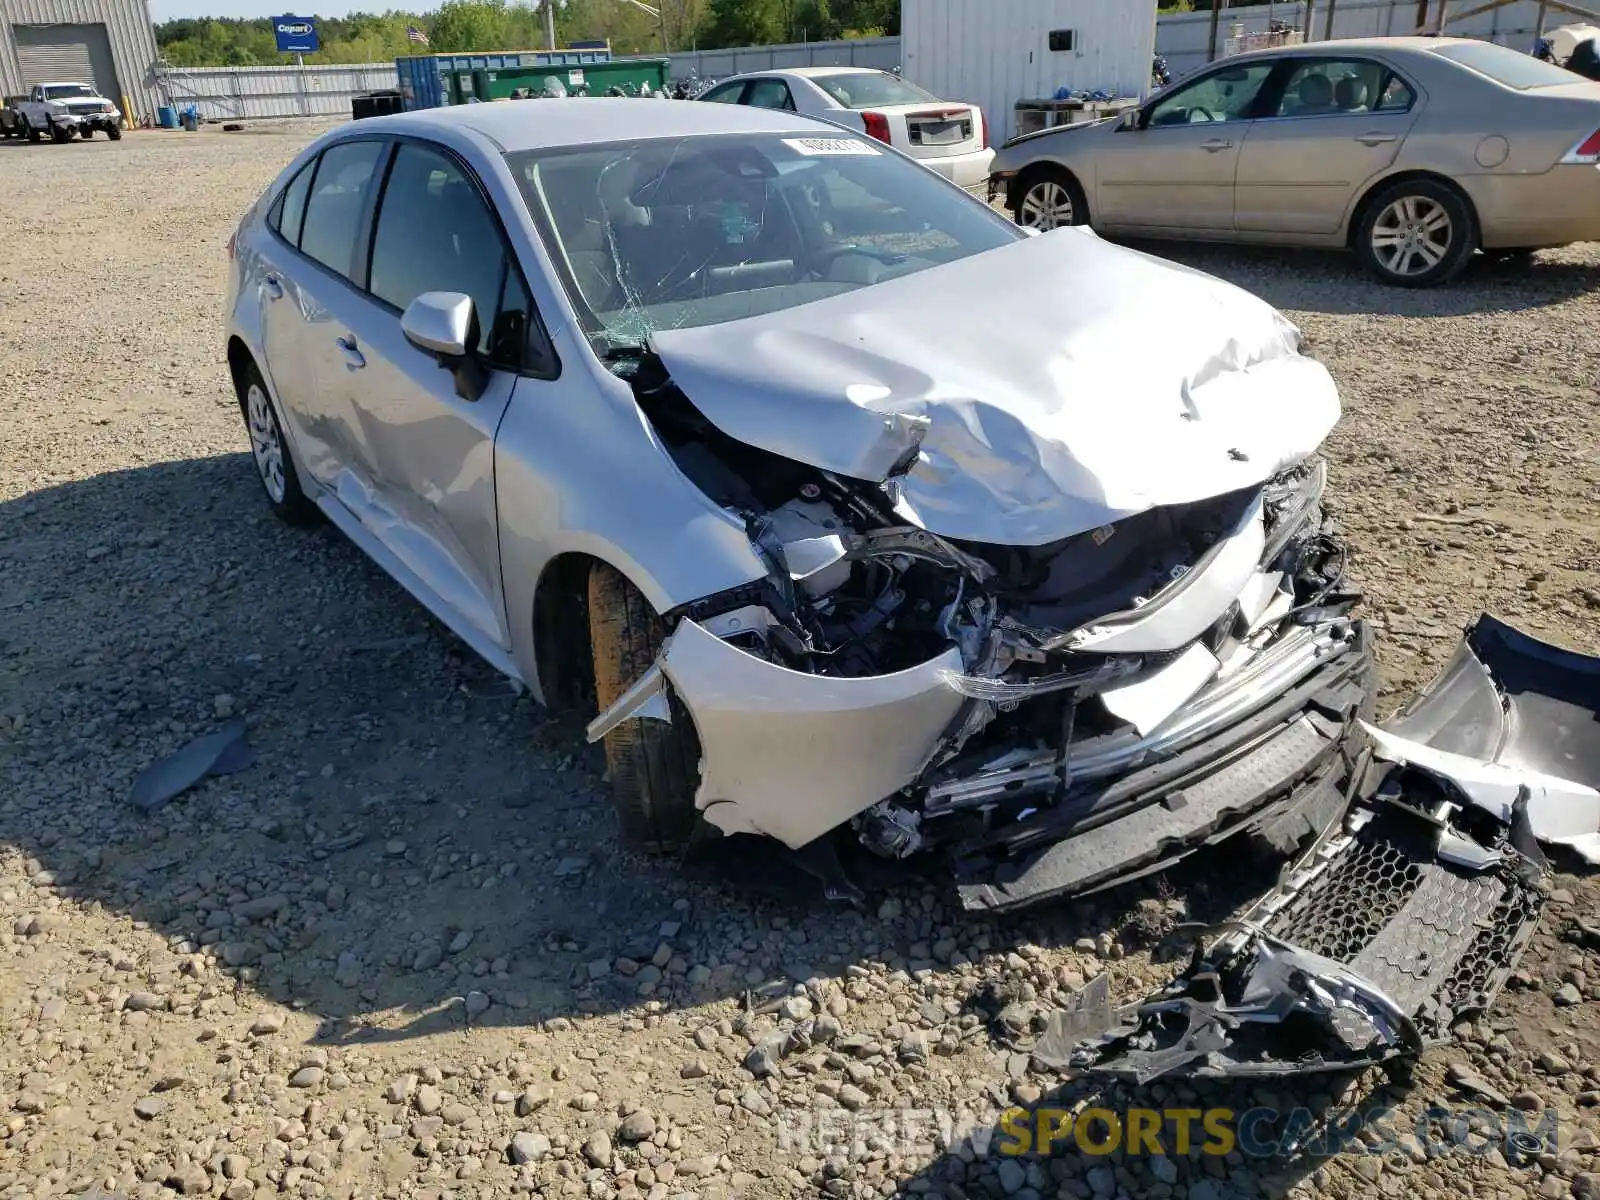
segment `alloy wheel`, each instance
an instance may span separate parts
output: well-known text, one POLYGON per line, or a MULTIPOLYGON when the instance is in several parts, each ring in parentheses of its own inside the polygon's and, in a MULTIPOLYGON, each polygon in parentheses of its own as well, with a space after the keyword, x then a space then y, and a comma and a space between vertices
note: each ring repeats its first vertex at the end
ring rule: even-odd
POLYGON ((1370 235, 1371 249, 1379 264, 1393 275, 1407 277, 1420 275, 1438 266, 1449 255, 1455 232, 1453 221, 1443 205, 1429 197, 1412 195, 1398 198, 1385 207, 1377 217, 1370 235))
POLYGON ((1073 224, 1074 206, 1069 190, 1062 184, 1053 180, 1043 180, 1032 185, 1025 193, 1020 206, 1018 225, 1047 231, 1073 224))
POLYGON ((261 478, 271 500, 279 504, 284 502, 286 491, 283 452, 277 426, 267 396, 259 384, 251 383, 246 398, 247 421, 253 454, 261 478))

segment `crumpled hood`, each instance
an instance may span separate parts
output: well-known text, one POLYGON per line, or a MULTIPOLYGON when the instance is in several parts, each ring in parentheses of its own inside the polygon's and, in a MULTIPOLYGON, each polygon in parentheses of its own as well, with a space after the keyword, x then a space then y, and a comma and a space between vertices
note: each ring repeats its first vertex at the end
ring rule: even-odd
POLYGON ((718 325, 656 332, 650 343, 684 393, 723 433, 753 446, 853 478, 881 482, 921 444, 914 464, 901 480, 899 515, 941 536, 1008 545, 1043 545, 1157 507, 1199 500, 1260 483, 1315 450, 1340 417, 1337 391, 1325 367, 1297 353, 1298 330, 1264 301, 1221 280, 1068 228, 928 270, 789 309, 718 325))

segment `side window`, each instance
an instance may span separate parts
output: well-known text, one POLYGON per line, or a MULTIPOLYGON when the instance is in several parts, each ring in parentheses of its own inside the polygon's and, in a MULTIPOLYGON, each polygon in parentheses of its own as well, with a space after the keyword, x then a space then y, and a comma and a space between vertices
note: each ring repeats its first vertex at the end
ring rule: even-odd
POLYGON ((1253 104, 1276 63, 1267 61, 1223 69, 1165 95, 1151 107, 1147 127, 1234 121, 1248 119, 1253 104))
POLYGON ((1274 115, 1281 117, 1319 116, 1372 112, 1385 96, 1385 85, 1391 78, 1400 85, 1407 97, 1404 103, 1393 103, 1392 109, 1403 109, 1409 106, 1409 90, 1384 67, 1376 63, 1358 60, 1310 60, 1295 65, 1286 81, 1274 115))
POLYGON ((702 101, 720 103, 738 103, 745 86, 745 81, 738 81, 717 86, 698 98, 702 101))
POLYGON ((795 106, 787 83, 781 79, 759 79, 752 82, 744 101, 746 105, 764 108, 794 111, 795 106))
POLYGON ((374 168, 386 144, 375 141, 359 141, 338 144, 325 151, 320 158, 306 204, 299 244, 301 252, 327 267, 349 277, 364 204, 373 180, 374 168))
POLYGON ((1387 78, 1379 95, 1376 111, 1390 112, 1409 111, 1415 100, 1415 94, 1412 88, 1398 76, 1390 73, 1387 78))
POLYGON ((508 268, 515 274, 499 230, 489 210, 462 169, 445 156, 407 142, 399 146, 385 186, 374 231, 369 290, 376 297, 402 311, 424 291, 460 292, 472 297, 478 320, 477 350, 498 364, 516 369, 523 363, 520 349, 528 321, 527 291, 519 278, 510 290, 510 308, 505 307, 508 268))
POLYGON ((269 215, 269 224, 291 245, 296 247, 299 243, 308 192, 317 163, 314 159, 300 170, 280 195, 269 215))

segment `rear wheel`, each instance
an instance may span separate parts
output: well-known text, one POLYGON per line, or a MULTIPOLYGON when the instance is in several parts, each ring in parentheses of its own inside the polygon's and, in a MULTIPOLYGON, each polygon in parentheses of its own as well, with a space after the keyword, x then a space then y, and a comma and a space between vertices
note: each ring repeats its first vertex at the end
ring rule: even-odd
MULTIPOLYGON (((675 697, 669 697, 671 724, 648 718, 624 721, 605 736, 604 743, 610 781, 624 839, 642 849, 658 852, 683 846, 697 827, 698 813, 694 803, 701 749, 690 716, 675 697)), ((653 664, 668 633, 667 625, 626 577, 609 565, 595 564, 588 579, 588 609, 596 698, 599 711, 604 712, 653 664)))
POLYGON ((1051 165, 1032 168, 1020 177, 1012 204, 1014 220, 1019 226, 1047 231, 1065 226, 1086 224, 1088 220, 1087 204, 1077 180, 1064 169, 1051 165))
POLYGON ((240 385, 240 405, 250 439, 252 455, 258 475, 274 514, 289 524, 302 525, 312 522, 320 512, 304 493, 274 408, 258 370, 252 364, 245 369, 240 385))
POLYGON ((30 143, 39 143, 42 139, 40 131, 32 125, 31 121, 26 123, 26 129, 27 137, 30 143))
POLYGON ((93 129, 89 127, 85 126, 80 128, 79 134, 83 140, 90 140, 93 136, 93 129))
POLYGON ((1457 276, 1470 260, 1478 238, 1473 213, 1461 194, 1443 182, 1427 179, 1404 180, 1381 191, 1368 205, 1358 230, 1355 248, 1367 270, 1382 282, 1403 287, 1427 287, 1445 283, 1457 276))

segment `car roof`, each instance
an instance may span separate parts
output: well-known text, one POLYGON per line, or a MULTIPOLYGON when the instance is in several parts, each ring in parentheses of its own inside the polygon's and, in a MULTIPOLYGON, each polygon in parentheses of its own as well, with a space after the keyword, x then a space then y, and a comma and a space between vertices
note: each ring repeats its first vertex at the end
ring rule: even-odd
POLYGON ((570 97, 483 103, 435 108, 363 120, 359 125, 360 132, 425 136, 463 127, 495 141, 504 153, 597 143, 724 134, 761 134, 814 131, 821 122, 783 111, 745 106, 647 98, 601 97, 570 97))
POLYGON ((1363 52, 1414 54, 1425 53, 1446 45, 1481 44, 1482 39, 1411 35, 1387 37, 1344 38, 1248 51, 1217 60, 1218 64, 1242 60, 1304 56, 1327 57, 1349 52, 1363 52))
POLYGON ((849 66, 811 66, 807 67, 785 67, 743 72, 720 82, 730 82, 735 80, 751 78, 787 77, 809 79, 841 75, 883 75, 891 72, 876 68, 849 66))

